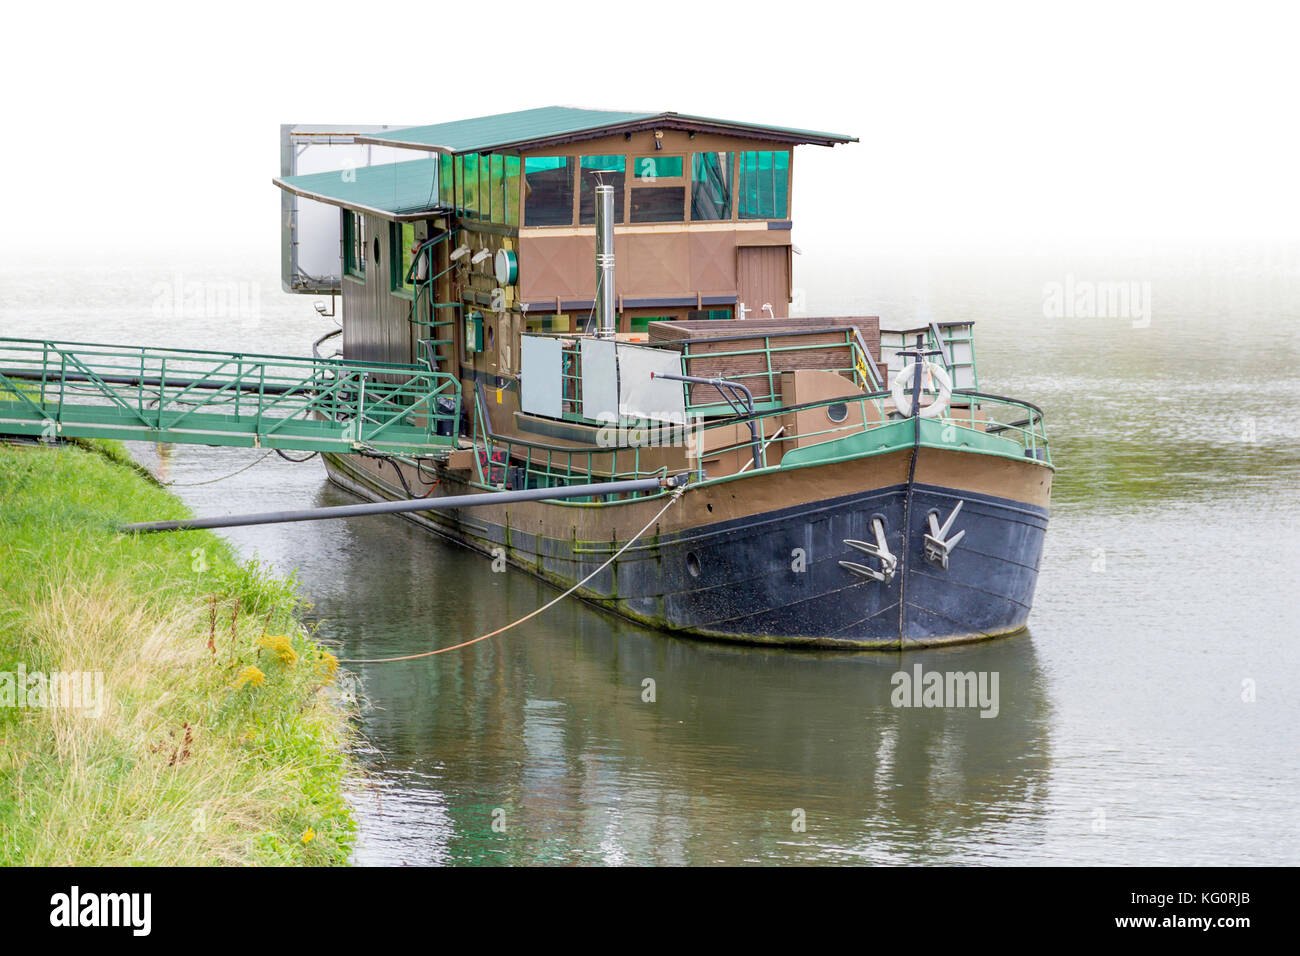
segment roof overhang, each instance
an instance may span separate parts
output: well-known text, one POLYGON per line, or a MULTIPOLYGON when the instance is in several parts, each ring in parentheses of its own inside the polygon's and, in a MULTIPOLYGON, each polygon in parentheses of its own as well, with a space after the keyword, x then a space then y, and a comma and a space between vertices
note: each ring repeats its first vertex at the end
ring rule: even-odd
POLYGON ((448 154, 539 149, 614 135, 665 129, 733 136, 792 145, 808 144, 830 146, 858 141, 856 137, 834 133, 772 126, 668 112, 653 114, 633 114, 554 107, 497 116, 359 135, 356 142, 448 154))
POLYGON ((299 197, 400 222, 423 219, 449 212, 451 208, 438 203, 437 174, 437 159, 432 158, 325 172, 302 174, 272 179, 276 186, 299 197))

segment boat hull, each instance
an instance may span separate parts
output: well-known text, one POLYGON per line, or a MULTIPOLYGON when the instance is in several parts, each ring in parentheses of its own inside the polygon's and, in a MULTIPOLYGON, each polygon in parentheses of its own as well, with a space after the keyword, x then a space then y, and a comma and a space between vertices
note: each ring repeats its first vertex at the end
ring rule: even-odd
MULTIPOLYGON (((1030 612, 1047 523, 1051 470, 1034 462, 990 461, 987 456, 920 451, 914 468, 909 451, 785 472, 758 474, 688 492, 651 530, 576 592, 584 600, 649 626, 717 640, 859 649, 899 649, 987 639, 1023 630, 1030 612), (931 511, 941 525, 961 502, 949 536, 965 531, 945 567, 926 557, 925 540, 931 511), (875 543, 877 521, 897 565, 888 581, 865 577, 845 563, 880 570, 881 562, 848 542, 875 543), (944 484, 919 479, 931 473, 944 476, 944 484)), ((616 504, 583 505, 531 502, 499 507, 421 512, 406 516, 439 534, 567 588, 595 572, 664 505, 663 497, 616 504)), ((327 470, 334 483, 371 500, 406 497, 391 479, 393 464, 352 456, 326 455, 327 470)), ((444 474, 435 493, 461 494, 475 489, 444 474)))

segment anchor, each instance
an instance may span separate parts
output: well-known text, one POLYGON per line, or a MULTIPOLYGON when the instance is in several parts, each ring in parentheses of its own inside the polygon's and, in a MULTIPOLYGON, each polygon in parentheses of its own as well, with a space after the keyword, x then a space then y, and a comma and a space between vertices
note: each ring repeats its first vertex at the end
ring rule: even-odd
POLYGON ((840 560, 838 564, 855 574, 873 580, 885 583, 892 581, 897 569, 897 558, 889 549, 885 535, 883 521, 879 518, 872 518, 872 525, 876 540, 875 544, 853 539, 845 539, 844 544, 879 559, 881 567, 877 570, 860 563, 840 560))
POLYGON ((937 514, 932 511, 928 516, 930 533, 924 535, 926 559, 932 563, 940 565, 944 570, 948 570, 950 553, 965 535, 965 530, 959 531, 949 539, 947 535, 962 507, 963 502, 959 500, 942 526, 939 525, 937 514))

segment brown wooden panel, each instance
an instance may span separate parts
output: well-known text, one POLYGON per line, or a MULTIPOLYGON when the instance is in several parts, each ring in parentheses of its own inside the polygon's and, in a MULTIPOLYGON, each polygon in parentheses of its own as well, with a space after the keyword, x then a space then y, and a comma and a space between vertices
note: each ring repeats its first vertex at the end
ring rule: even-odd
MULTIPOLYGON (((648 325, 649 342, 675 346, 688 339, 691 343, 687 374, 708 378, 717 377, 737 379, 750 388, 756 400, 784 399, 780 373, 803 369, 836 370, 852 366, 851 351, 838 328, 857 327, 874 359, 879 357, 879 317, 800 317, 776 320, 755 320, 652 322, 648 325), (774 352, 771 361, 773 375, 771 383, 766 376, 744 377, 767 371, 767 360, 762 354, 709 357, 711 353, 741 352, 762 349, 765 335, 778 335, 768 340, 773 348, 825 345, 825 348, 802 348, 798 351, 774 352), (778 333, 800 332, 804 334, 787 335, 778 333)), ((716 390, 709 386, 692 385, 691 403, 709 404, 717 400, 716 390)))
POLYGON ((766 303, 771 305, 773 316, 779 318, 787 317, 790 295, 789 246, 748 246, 737 248, 737 282, 739 299, 746 307, 750 316, 761 317, 767 314, 763 307, 766 303))

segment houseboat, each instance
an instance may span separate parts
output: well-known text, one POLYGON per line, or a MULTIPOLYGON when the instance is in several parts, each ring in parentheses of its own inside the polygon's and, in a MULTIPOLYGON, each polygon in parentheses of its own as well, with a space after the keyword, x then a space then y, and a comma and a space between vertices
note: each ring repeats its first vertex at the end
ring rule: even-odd
POLYGON ((394 161, 309 173, 282 163, 287 262, 292 262, 306 211, 328 207, 339 250, 332 270, 285 273, 289 291, 338 293, 341 324, 335 341, 344 359, 440 372, 458 387, 418 413, 452 441, 437 454, 405 456, 365 446, 322 456, 331 482, 369 500, 428 498, 661 477, 659 490, 412 512, 407 516, 437 534, 521 569, 617 615, 657 628, 707 639, 851 649, 894 649, 979 640, 1023 630, 1029 614, 1046 530, 1053 470, 1041 411, 1029 402, 980 391, 971 322, 910 323, 883 331, 877 316, 791 316, 793 147, 853 144, 851 136, 688 115, 550 107, 409 128, 284 127, 285 156, 320 138, 380 152, 394 161))

